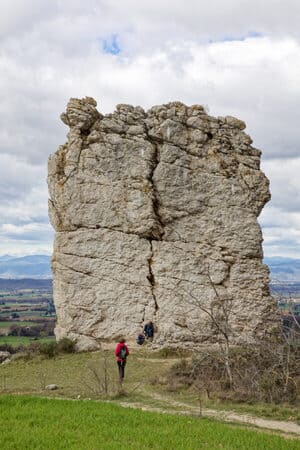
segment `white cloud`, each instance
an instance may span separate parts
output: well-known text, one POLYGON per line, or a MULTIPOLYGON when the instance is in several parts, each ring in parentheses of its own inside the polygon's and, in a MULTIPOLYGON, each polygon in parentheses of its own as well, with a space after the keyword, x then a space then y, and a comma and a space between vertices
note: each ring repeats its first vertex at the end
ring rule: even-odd
POLYGON ((47 242, 41 242, 35 241, 23 240, 5 239, 7 240, 1 240, 0 249, 0 255, 6 255, 8 254, 13 256, 17 256, 36 255, 36 254, 43 255, 51 255, 53 249, 52 242, 48 240, 47 242))
POLYGON ((51 30, 50 43, 60 42, 60 44, 73 41, 75 49, 80 41, 87 41, 89 37, 98 36, 116 32, 122 35, 127 46, 143 52, 145 48, 155 48, 164 41, 168 40, 181 42, 187 39, 200 41, 242 37, 253 31, 281 36, 288 35, 299 36, 299 24, 300 6, 298 0, 288 0, 284 2, 277 0, 240 0, 212 0, 208 2, 202 2, 198 0, 189 0, 188 4, 179 0, 155 0, 143 2, 136 0, 88 0, 84 2, 77 0, 9 0, 1 10, 0 27, 2 38, 7 39, 15 35, 17 29, 20 37, 31 32, 36 32, 40 41, 51 30))
POLYGON ((22 225, 18 225, 7 223, 0 225, 0 254, 9 254, 20 255, 42 253, 50 254, 52 249, 53 230, 49 224, 33 222, 35 223, 27 223, 22 225))
POLYGON ((297 258, 299 258, 300 250, 300 211, 296 212, 283 211, 283 209, 275 206, 271 203, 265 207, 259 219, 261 225, 263 230, 264 242, 264 250, 265 256, 287 256, 297 258))
POLYGON ((288 257, 295 258, 299 259, 300 249, 300 238, 299 234, 296 229, 290 228, 282 229, 284 228, 272 228, 272 232, 269 236, 269 230, 267 229, 264 230, 264 254, 269 257, 276 256, 288 257))
MULTIPOLYGON (((101 112, 110 112, 117 103, 140 104, 145 107, 177 99, 189 104, 197 103, 209 105, 211 115, 235 115, 246 121, 248 132, 254 140, 254 145, 263 150, 263 168, 271 180, 272 200, 261 220, 268 222, 263 231, 272 234, 272 211, 284 211, 287 221, 300 210, 298 172, 300 168, 298 148, 299 143, 298 108, 300 97, 300 35, 298 22, 300 2, 292 0, 282 2, 271 0, 260 1, 214 0, 207 3, 191 0, 188 4, 178 0, 143 2, 135 0, 88 0, 83 3, 79 0, 11 0, 2 10, 0 21, 0 87, 1 91, 0 114, 0 219, 0 224, 6 223, 18 227, 34 222, 47 224, 46 162, 49 155, 64 141, 67 129, 58 119, 69 98, 90 95, 96 98, 101 112), (118 55, 105 54, 102 41, 111 39, 115 35, 122 52, 118 55)), ((284 235, 276 234, 281 253, 285 251, 284 235)), ((278 225, 278 230, 285 230, 287 226, 284 221, 278 225)), ((293 216, 294 230, 300 222, 293 216)), ((267 241, 273 236, 266 234, 266 249, 267 241)), ((295 244, 298 237, 292 233, 295 244)))
POLYGON ((18 65, 19 55, 0 57, 0 61, 6 68, 2 76, 4 94, 0 109, 2 151, 21 155, 34 163, 41 163, 64 140, 65 128, 59 123, 58 116, 71 96, 91 95, 100 101, 100 109, 105 112, 112 110, 115 104, 125 102, 147 106, 176 99, 189 103, 208 104, 213 115, 232 114, 245 119, 256 145, 263 148, 265 156, 293 156, 298 150, 297 145, 299 140, 297 110, 300 99, 300 87, 296 81, 300 76, 300 46, 295 40, 273 41, 269 38, 250 38, 240 42, 228 42, 200 45, 190 42, 171 46, 165 50, 158 49, 150 56, 139 55, 129 58, 101 54, 96 44, 87 54, 81 54, 68 60, 58 53, 56 63, 42 62, 36 57, 37 64, 26 67, 18 65), (289 70, 293 62, 293 71, 289 70))
POLYGON ((23 196, 20 192, 19 198, 9 200, 5 199, 2 199, 0 205, 0 223, 6 223, 10 222, 19 224, 20 223, 27 223, 33 220, 43 223, 48 223, 47 199, 48 197, 47 188, 43 186, 37 186, 39 187, 34 187, 23 196))
POLYGON ((0 234, 4 234, 12 236, 21 236, 23 237, 29 235, 34 237, 38 233, 44 233, 52 230, 50 229, 50 225, 41 224, 37 223, 28 223, 23 225, 19 225, 9 224, 4 223, 0 228, 0 234))
MULTIPOLYGON (((49 15, 45 13, 45 4, 47 3, 40 0, 11 0, 8 2, 6 1, 4 5, 2 0, 0 22, 0 36, 3 38, 15 33, 17 29, 20 32, 32 27, 34 23, 40 23, 46 20, 49 20, 49 15)), ((51 13, 51 7, 50 12, 51 13)))
MULTIPOLYGON (((298 214, 300 210, 300 180, 299 176, 300 170, 300 156, 297 158, 292 158, 284 160, 282 159, 278 159, 266 160, 262 162, 262 168, 269 179, 271 180, 270 187, 272 198, 270 205, 274 208, 278 209, 280 214, 285 215, 291 212, 296 214, 291 215, 297 218, 300 225, 300 215, 298 214)), ((289 221, 290 216, 287 216, 289 221)))
POLYGON ((24 202, 31 192, 39 192, 42 190, 46 194, 46 185, 45 181, 46 177, 46 160, 43 165, 31 165, 28 161, 24 160, 24 156, 15 154, 10 155, 5 153, 1 155, 0 176, 0 192, 1 204, 6 207, 10 205, 15 205, 20 200, 24 202))

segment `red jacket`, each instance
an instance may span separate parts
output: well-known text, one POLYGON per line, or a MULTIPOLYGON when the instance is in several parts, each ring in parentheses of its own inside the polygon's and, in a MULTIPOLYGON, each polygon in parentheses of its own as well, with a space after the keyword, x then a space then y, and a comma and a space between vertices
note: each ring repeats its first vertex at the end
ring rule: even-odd
POLYGON ((118 343, 115 350, 115 354, 117 358, 117 362, 120 362, 121 360, 121 358, 119 356, 120 351, 122 347, 125 347, 126 349, 126 356, 130 355, 129 354, 129 351, 127 345, 123 343, 118 343))

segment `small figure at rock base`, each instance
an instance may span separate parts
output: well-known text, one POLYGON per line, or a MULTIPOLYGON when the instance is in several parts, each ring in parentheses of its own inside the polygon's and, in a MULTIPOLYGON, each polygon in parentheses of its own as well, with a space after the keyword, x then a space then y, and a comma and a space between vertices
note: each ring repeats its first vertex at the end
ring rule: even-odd
POLYGON ((154 325, 152 321, 150 320, 148 320, 144 326, 144 333, 145 337, 148 341, 152 341, 154 336, 154 325))

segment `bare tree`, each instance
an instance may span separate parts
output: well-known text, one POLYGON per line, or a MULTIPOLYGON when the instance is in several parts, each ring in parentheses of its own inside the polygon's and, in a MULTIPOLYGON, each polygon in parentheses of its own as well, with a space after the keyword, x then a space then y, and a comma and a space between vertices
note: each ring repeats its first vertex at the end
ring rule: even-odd
MULTIPOLYGON (((233 326, 234 304, 233 299, 223 286, 216 282, 207 265, 200 274, 205 277, 202 282, 175 279, 176 295, 181 297, 181 308, 189 316, 197 310, 209 319, 210 333, 207 333, 206 341, 214 335, 219 349, 217 353, 208 348, 200 351, 198 357, 177 368, 177 376, 195 388, 198 396, 201 396, 201 391, 206 390, 208 398, 211 390, 222 388, 225 370, 227 386, 234 390, 234 398, 246 398, 267 401, 287 401, 294 402, 299 393, 297 381, 300 367, 300 345, 299 320, 296 312, 294 300, 291 295, 285 296, 284 300, 288 305, 289 316, 290 322, 282 327, 282 333, 275 332, 253 343, 243 345, 238 348, 234 345, 235 331, 233 326)), ((226 395, 233 394, 228 391, 226 395)), ((279 297, 279 301, 283 299, 279 297)))
POLYGON ((282 326, 282 338, 286 349, 285 354, 285 375, 284 373, 285 381, 285 392, 287 392, 290 383, 295 381, 291 378, 292 355, 296 347, 300 344, 300 324, 299 317, 297 317, 295 302, 292 294, 288 287, 290 285, 274 278, 273 282, 275 282, 278 288, 276 293, 273 293, 273 297, 277 301, 278 307, 282 304, 287 305, 286 314, 281 316, 282 326))
POLYGON ((204 298, 200 298, 196 291, 185 289, 181 280, 177 280, 176 284, 177 294, 181 291, 185 293, 184 297, 184 303, 188 304, 193 308, 187 312, 187 313, 197 310, 205 313, 210 321, 211 328, 216 338, 217 343, 224 362, 224 366, 226 371, 229 387, 233 388, 233 380, 231 364, 230 351, 231 342, 233 335, 233 330, 231 324, 231 319, 233 311, 233 298, 227 294, 223 293, 219 293, 216 284, 214 283, 210 274, 209 267, 205 265, 202 273, 206 278, 213 292, 214 298, 209 302, 204 298))
POLYGON ((106 396, 109 394, 110 387, 109 366, 108 360, 108 356, 106 352, 104 352, 99 365, 91 364, 87 365, 87 368, 91 375, 92 376, 90 380, 86 378, 82 381, 85 387, 87 387, 94 395, 99 396, 103 395, 106 396))

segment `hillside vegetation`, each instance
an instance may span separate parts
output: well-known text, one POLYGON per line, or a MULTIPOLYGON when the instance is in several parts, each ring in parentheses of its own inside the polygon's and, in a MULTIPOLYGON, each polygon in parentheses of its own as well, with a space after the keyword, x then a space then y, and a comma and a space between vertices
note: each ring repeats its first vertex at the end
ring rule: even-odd
MULTIPOLYGON (((68 353, 55 353, 52 343, 41 347, 41 352, 39 356, 32 356, 33 350, 29 347, 25 355, 15 354, 11 363, 0 366, 0 388, 2 393, 30 394, 62 398, 103 399, 114 401, 120 401, 120 389, 116 364, 112 348, 99 352, 66 354, 68 353), (59 389, 51 391, 44 388, 50 384, 56 384, 59 389)), ((182 384, 177 375, 178 368, 185 366, 184 361, 191 361, 190 357, 183 359, 164 351, 158 352, 150 352, 145 348, 136 348, 132 346, 132 351, 126 367, 124 384, 121 399, 123 403, 155 407, 175 411, 179 409, 199 414, 203 408, 210 408, 248 412, 276 419, 295 421, 300 422, 300 411, 297 404, 293 405, 247 401, 234 403, 232 398, 222 400, 213 394, 208 398, 205 391, 197 384, 182 384), (179 406, 175 402, 184 402, 185 407, 179 406)), ((71 350, 65 347, 62 351, 71 350)))

